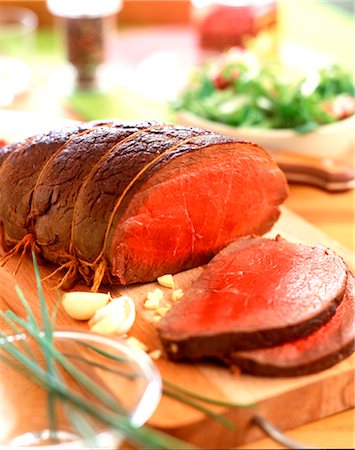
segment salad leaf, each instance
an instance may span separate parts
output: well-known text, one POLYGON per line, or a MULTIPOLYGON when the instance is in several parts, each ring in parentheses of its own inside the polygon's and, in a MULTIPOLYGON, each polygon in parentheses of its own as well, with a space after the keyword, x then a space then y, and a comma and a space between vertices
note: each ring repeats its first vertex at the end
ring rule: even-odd
POLYGON ((351 74, 334 64, 318 69, 303 69, 286 66, 279 61, 270 61, 263 64, 250 54, 232 49, 218 57, 207 61, 195 69, 190 81, 180 94, 173 107, 177 110, 186 110, 207 119, 233 126, 278 129, 292 129, 301 133, 309 132, 321 125, 338 121, 355 113, 355 89, 351 74))

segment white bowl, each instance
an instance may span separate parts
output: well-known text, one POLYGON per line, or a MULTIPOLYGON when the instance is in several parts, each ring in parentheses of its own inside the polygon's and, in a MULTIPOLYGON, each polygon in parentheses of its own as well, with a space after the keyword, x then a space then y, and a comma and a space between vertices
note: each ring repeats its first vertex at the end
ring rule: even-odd
POLYGON ((176 115, 176 119, 179 124, 199 127, 209 129, 224 135, 235 137, 253 142, 260 145, 266 150, 272 153, 277 153, 281 151, 296 153, 318 158, 339 158, 348 153, 355 148, 355 115, 335 123, 321 126, 314 131, 304 134, 300 134, 290 129, 239 128, 208 120, 197 116, 187 111, 179 111, 176 115))

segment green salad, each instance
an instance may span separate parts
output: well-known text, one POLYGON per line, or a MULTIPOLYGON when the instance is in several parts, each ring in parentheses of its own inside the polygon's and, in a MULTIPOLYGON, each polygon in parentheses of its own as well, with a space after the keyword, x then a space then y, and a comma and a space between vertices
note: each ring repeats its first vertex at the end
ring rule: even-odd
POLYGON ((355 114, 355 89, 351 74, 335 64, 316 69, 303 69, 284 65, 276 61, 261 63, 252 54, 233 49, 216 58, 209 60, 195 70, 190 81, 180 94, 174 105, 174 109, 188 111, 206 119, 237 127, 255 127, 269 129, 293 129, 301 133, 309 132, 321 125, 338 121, 355 114))

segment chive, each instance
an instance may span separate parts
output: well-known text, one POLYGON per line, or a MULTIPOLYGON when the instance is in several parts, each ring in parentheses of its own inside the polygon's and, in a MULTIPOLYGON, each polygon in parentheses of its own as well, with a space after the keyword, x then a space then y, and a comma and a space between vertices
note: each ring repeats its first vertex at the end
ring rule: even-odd
POLYGON ((73 426, 79 432, 81 437, 90 448, 99 448, 99 446, 97 438, 97 434, 90 424, 85 418, 82 414, 77 411, 72 409, 73 408, 67 405, 68 415, 73 426))
POLYGON ((49 356, 58 361, 69 374, 90 392, 94 395, 110 408, 118 412, 122 413, 122 411, 117 404, 103 389, 84 374, 76 369, 61 353, 56 350, 51 342, 46 339, 46 335, 40 333, 27 324, 24 320, 17 317, 10 310, 8 314, 15 316, 13 319, 23 326, 26 331, 36 340, 44 354, 49 351, 49 356))
POLYGON ((63 353, 64 356, 81 361, 85 363, 103 370, 125 377, 129 379, 137 379, 140 375, 136 373, 128 373, 103 365, 85 357, 81 357, 81 356, 69 353, 63 353))
POLYGON ((130 360, 129 358, 123 357, 118 357, 118 356, 111 353, 103 350, 96 346, 92 344, 78 340, 75 340, 75 342, 85 347, 89 348, 99 354, 115 361, 120 362, 129 362, 130 360))
POLYGON ((84 387, 92 394, 108 407, 117 412, 123 414, 128 412, 121 408, 114 399, 113 400, 109 394, 96 383, 94 382, 82 372, 75 368, 75 366, 70 363, 67 358, 66 358, 60 353, 51 349, 52 357, 59 361, 62 366, 78 383, 84 387))
POLYGON ((229 402, 213 399, 197 394, 194 392, 186 389, 170 382, 164 379, 163 380, 163 384, 170 388, 187 396, 193 398, 202 402, 211 404, 221 406, 236 408, 244 408, 255 407, 255 404, 237 404, 229 402))
POLYGON ((48 310, 46 302, 44 296, 43 290, 38 264, 35 255, 34 251, 32 251, 32 256, 33 262, 36 281, 38 295, 40 303, 42 320, 42 324, 44 328, 45 333, 50 339, 52 336, 52 327, 49 318, 48 310))
POLYGON ((184 403, 193 408, 202 412, 206 415, 212 418, 229 429, 235 429, 235 424, 228 419, 226 417, 211 410, 190 399, 189 398, 171 390, 164 388, 163 393, 168 396, 184 403))
MULTIPOLYGON (((145 426, 140 428, 135 427, 127 416, 127 412, 102 388, 84 373, 73 365, 69 358, 79 360, 89 365, 125 376, 134 378, 135 374, 127 374, 84 357, 61 352, 55 347, 53 339, 54 323, 60 299, 59 295, 51 317, 46 305, 35 255, 33 254, 34 266, 41 312, 43 332, 36 320, 30 306, 20 288, 16 289, 20 299, 27 312, 27 320, 21 318, 11 311, 0 312, 0 316, 7 322, 16 335, 21 336, 21 331, 25 332, 34 339, 45 358, 46 367, 42 367, 35 358, 26 339, 12 341, 4 334, 0 332, 0 359, 23 375, 26 370, 26 376, 43 386, 48 391, 48 411, 50 422, 50 429, 55 437, 56 425, 55 402, 60 400, 65 408, 68 417, 73 427, 84 440, 91 446, 95 446, 95 433, 89 419, 93 418, 121 433, 129 440, 136 444, 141 448, 165 449, 170 448, 192 448, 191 445, 145 426), (98 400, 94 403, 73 390, 63 381, 58 372, 59 367, 65 370, 78 385, 83 388, 98 400)), ((221 401, 202 396, 163 379, 165 387, 163 393, 181 402, 202 412, 228 428, 235 428, 234 424, 225 417, 207 408, 201 402, 230 407, 241 407, 241 405, 221 401)), ((91 344, 76 339, 76 343, 86 347, 103 356, 119 363, 130 361, 130 358, 122 358, 91 344)))
POLYGON ((33 326, 38 328, 37 322, 29 304, 26 299, 22 291, 19 286, 17 286, 16 284, 15 289, 28 315, 28 320, 29 324, 33 326))
MULTIPOLYGON (((52 344, 53 340, 53 327, 49 317, 47 305, 44 296, 42 284, 41 282, 39 269, 36 257, 34 252, 32 249, 32 258, 34 267, 37 289, 41 309, 42 323, 46 337, 52 344)), ((57 421, 55 405, 56 401, 56 395, 52 391, 48 391, 48 397, 47 401, 48 405, 49 427, 50 432, 55 434, 57 427, 57 421)), ((60 376, 57 373, 55 361, 52 359, 48 348, 41 346, 47 364, 48 374, 60 376)), ((34 318, 33 321, 34 326, 38 324, 34 318)), ((27 302, 24 296, 25 301, 24 306, 27 302)), ((26 310, 31 310, 29 306, 26 310)), ((29 315, 33 317, 33 313, 29 315)))
POLYGON ((120 431, 134 442, 147 448, 163 449, 172 448, 192 448, 191 446, 177 439, 169 437, 163 433, 157 431, 153 431, 143 427, 140 429, 133 426, 127 417, 102 411, 96 405, 92 404, 82 397, 74 393, 63 384, 61 383, 59 379, 51 375, 47 376, 46 372, 36 364, 34 364, 28 358, 19 356, 18 352, 12 348, 8 348, 9 353, 16 358, 19 358, 24 365, 34 374, 44 387, 54 392, 63 399, 69 402, 80 410, 87 412, 94 417, 101 420, 105 424, 112 426, 116 430, 120 431))
MULTIPOLYGON (((0 316, 10 327, 14 332, 15 335, 21 335, 21 331, 11 319, 1 311, 0 312, 0 316)), ((35 357, 30 346, 29 345, 26 339, 21 339, 18 341, 20 341, 22 345, 24 350, 26 350, 28 355, 30 355, 34 360, 35 358, 35 357)))
POLYGON ((60 293, 58 289, 57 294, 57 299, 52 312, 50 320, 51 321, 51 325, 53 328, 54 330, 55 322, 57 314, 61 301, 60 293))

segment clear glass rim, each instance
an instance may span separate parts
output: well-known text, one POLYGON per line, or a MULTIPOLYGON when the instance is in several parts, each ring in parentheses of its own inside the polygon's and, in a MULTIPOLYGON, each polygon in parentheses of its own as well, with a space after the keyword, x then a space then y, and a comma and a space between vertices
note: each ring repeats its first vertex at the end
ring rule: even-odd
MULTIPOLYGON (((54 338, 80 340, 97 344, 106 345, 117 350, 137 364, 144 377, 146 384, 144 391, 137 405, 131 413, 129 418, 133 426, 140 427, 152 416, 160 401, 162 393, 162 381, 160 373, 150 357, 142 350, 129 345, 122 340, 118 340, 88 331, 79 331, 66 329, 64 330, 55 330, 53 333, 54 338)), ((36 448, 40 449, 61 448, 68 448, 68 443, 64 444, 52 445, 47 445, 36 447, 15 446, 11 448, 36 448)), ((19 341, 27 338, 28 334, 26 332, 17 334, 10 334, 4 339, 9 340, 9 339, 19 341)), ((99 438, 109 433, 113 432, 109 428, 98 434, 99 438)), ((8 445, 0 444, 0 450, 9 449, 8 445)), ((69 443, 73 445, 80 443, 80 438, 69 443)))
POLYGON ((55 330, 53 334, 55 338, 70 339, 78 339, 89 340, 97 344, 104 344, 115 348, 129 357, 139 366, 146 380, 147 385, 143 395, 139 403, 132 413, 130 419, 133 425, 140 426, 144 424, 152 415, 159 403, 161 397, 162 387, 162 381, 160 373, 150 357, 141 349, 128 345, 122 340, 118 340, 88 331, 64 330, 55 330))

